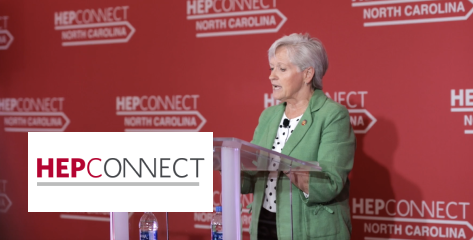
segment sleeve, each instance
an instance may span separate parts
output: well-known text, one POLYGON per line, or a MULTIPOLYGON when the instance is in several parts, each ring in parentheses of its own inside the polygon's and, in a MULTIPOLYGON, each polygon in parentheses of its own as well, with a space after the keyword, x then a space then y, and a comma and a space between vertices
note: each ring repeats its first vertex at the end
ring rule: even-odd
POLYGON ((335 198, 342 191, 347 180, 348 175, 353 166, 356 141, 350 122, 348 111, 345 107, 339 105, 339 110, 334 112, 331 116, 327 117, 326 124, 322 131, 321 136, 320 144, 318 152, 318 158, 319 163, 322 168, 322 172, 311 172, 310 174, 308 199, 304 196, 302 190, 300 195, 301 199, 309 206, 321 203, 329 202, 335 198))

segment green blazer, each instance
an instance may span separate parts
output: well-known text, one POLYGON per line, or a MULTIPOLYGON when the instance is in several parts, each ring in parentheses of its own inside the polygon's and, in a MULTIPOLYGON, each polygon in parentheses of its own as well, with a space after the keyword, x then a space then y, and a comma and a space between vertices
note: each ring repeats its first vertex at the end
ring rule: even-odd
MULTIPOLYGON (((283 148, 282 153, 303 161, 318 161, 322 168, 322 172, 310 172, 309 197, 305 197, 302 191, 294 185, 292 186, 294 239, 300 240, 307 239, 327 240, 332 239, 350 239, 351 231, 350 211, 348 202, 349 194, 349 185, 348 175, 353 166, 355 147, 355 137, 350 122, 349 114, 346 108, 330 99, 320 90, 316 90, 311 98, 309 105, 294 131, 283 148), (301 124, 306 121, 305 125, 301 124)), ((250 228, 251 240, 257 240, 258 222, 268 176, 268 172, 250 172, 242 174, 242 193, 254 193, 254 201, 249 207, 252 212, 252 218, 250 228)), ((282 117, 285 110, 285 102, 265 109, 261 115, 251 143, 271 149, 282 117)), ((289 190, 290 179, 280 172, 278 179, 276 194, 277 207, 276 214, 278 240, 291 240, 291 224, 289 190)))

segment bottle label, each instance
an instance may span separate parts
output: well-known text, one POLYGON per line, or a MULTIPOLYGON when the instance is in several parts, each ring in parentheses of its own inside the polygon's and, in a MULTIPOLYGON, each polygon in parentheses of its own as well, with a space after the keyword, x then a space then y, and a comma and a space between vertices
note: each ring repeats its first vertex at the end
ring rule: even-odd
POLYGON ((157 240, 157 231, 140 231, 140 240, 157 240))
POLYGON ((212 232, 212 240, 223 240, 223 233, 221 232, 212 232))

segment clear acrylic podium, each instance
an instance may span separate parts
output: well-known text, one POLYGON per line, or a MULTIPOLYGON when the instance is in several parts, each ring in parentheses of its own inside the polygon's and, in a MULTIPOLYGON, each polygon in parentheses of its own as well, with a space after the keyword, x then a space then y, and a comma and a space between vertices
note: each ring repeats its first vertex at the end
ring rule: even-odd
MULTIPOLYGON (((281 171, 285 172, 306 171, 321 171, 321 168, 317 162, 307 162, 296 159, 236 138, 214 138, 213 144, 214 146, 214 170, 221 170, 222 174, 222 220, 224 239, 232 239, 241 240, 241 211, 240 202, 241 180, 241 171, 281 171), (277 169, 273 168, 277 165, 277 169)), ((292 184, 290 184, 291 190, 289 195, 292 210, 292 184)))
MULTIPOLYGON (((262 171, 281 171, 286 172, 309 171, 322 171, 317 161, 307 162, 296 159, 253 144, 236 138, 213 138, 213 162, 214 170, 221 170, 222 181, 221 202, 223 210, 222 212, 223 238, 230 239, 241 240, 241 206, 240 202, 241 182, 241 171, 253 172, 262 171), (275 170, 274 166, 278 167, 275 170)), ((127 213, 110 213, 110 240, 129 240, 128 223, 127 213)), ((291 189, 288 197, 291 204, 291 219, 292 217, 292 184, 289 184, 291 189)), ((165 233, 169 233, 168 228, 165 233)), ((169 226, 167 222, 165 226, 169 226)))

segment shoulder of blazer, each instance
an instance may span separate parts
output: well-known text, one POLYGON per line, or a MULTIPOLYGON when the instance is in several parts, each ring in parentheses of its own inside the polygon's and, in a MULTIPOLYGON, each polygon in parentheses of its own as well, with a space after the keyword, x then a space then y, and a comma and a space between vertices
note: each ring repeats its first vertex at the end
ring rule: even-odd
POLYGON ((320 107, 318 111, 314 112, 313 113, 313 117, 319 119, 319 124, 322 124, 323 129, 335 121, 339 120, 340 119, 349 119, 349 113, 346 107, 338 103, 327 97, 326 101, 325 102, 322 107, 320 107))
POLYGON ((323 113, 328 116, 334 116, 332 117, 339 116, 344 116, 349 114, 347 108, 344 106, 338 103, 327 97, 327 98, 325 102, 322 107, 319 108, 319 110, 322 114, 323 113))
POLYGON ((283 102, 277 105, 266 108, 261 114, 260 117, 260 123, 264 123, 271 118, 274 117, 274 114, 284 110, 285 108, 285 102, 283 102))

